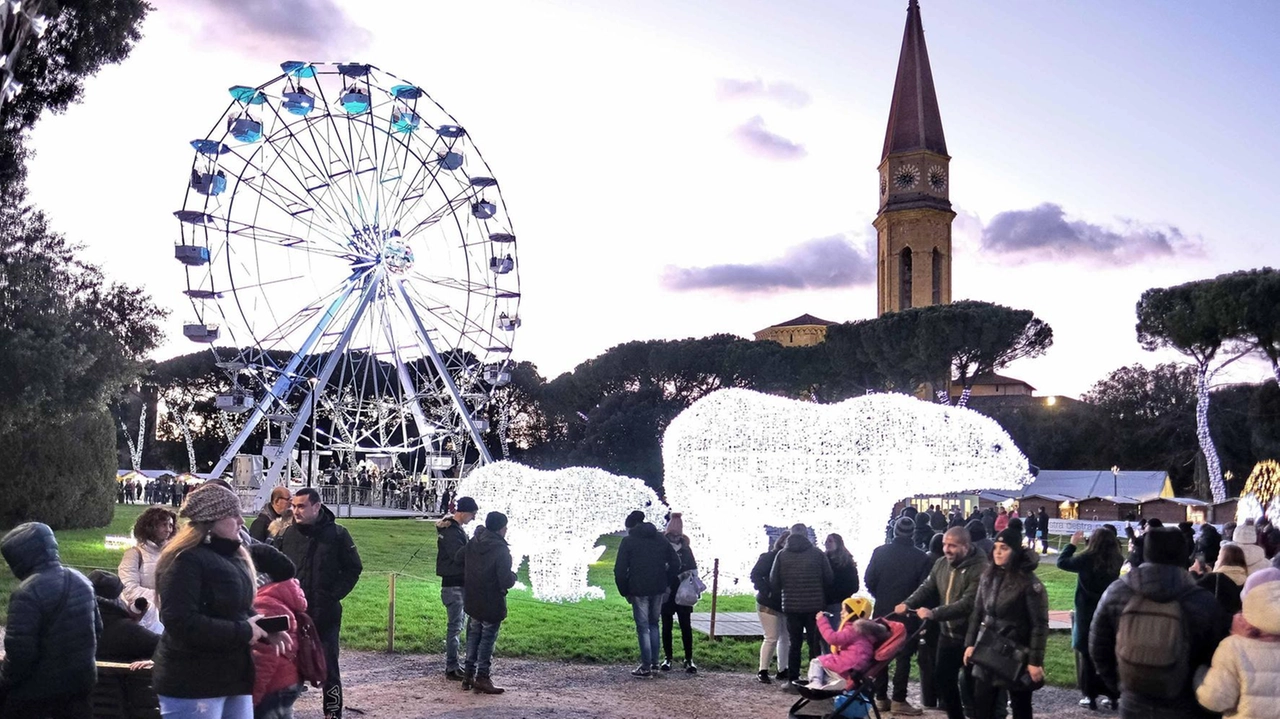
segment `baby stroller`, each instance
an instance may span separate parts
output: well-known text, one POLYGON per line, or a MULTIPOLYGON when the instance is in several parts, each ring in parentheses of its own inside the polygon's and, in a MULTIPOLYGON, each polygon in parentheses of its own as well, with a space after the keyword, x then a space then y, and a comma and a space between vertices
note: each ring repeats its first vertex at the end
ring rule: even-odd
POLYGON ((891 615, 874 620, 889 629, 889 637, 876 648, 874 663, 864 672, 845 677, 845 686, 841 689, 824 689, 795 683, 801 697, 790 708, 789 719, 859 719, 872 716, 881 719, 881 714, 875 705, 874 696, 875 681, 905 649, 909 643, 921 636, 927 622, 923 622, 913 633, 908 634, 904 623, 891 619, 891 615))

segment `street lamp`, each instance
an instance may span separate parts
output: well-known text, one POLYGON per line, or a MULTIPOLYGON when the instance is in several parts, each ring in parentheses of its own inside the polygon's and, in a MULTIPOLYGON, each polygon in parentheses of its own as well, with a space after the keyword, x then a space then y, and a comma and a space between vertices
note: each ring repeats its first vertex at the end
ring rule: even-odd
POLYGON ((1110 469, 1113 475, 1113 497, 1118 496, 1118 476, 1120 472, 1119 466, 1114 466, 1110 469))
POLYGON ((309 469, 306 484, 308 488, 312 487, 312 483, 317 467, 317 393, 318 378, 312 377, 308 379, 311 389, 311 455, 309 459, 309 469))

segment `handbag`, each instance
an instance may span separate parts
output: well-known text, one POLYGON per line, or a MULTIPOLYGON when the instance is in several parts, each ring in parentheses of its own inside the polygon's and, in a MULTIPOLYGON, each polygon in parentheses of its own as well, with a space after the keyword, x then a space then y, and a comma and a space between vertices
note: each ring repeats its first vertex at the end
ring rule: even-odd
POLYGON ((674 599, 674 603, 682 606, 692 607, 696 605, 700 598, 701 593, 706 589, 705 585, 700 579, 694 571, 689 571, 684 574, 676 591, 674 599))
POLYGON ((1028 689, 1030 688, 1029 675, 1026 670, 1029 651, 999 631, 989 617, 983 623, 974 646, 974 650, 970 658, 971 663, 980 668, 996 683, 1016 688, 1021 682, 1023 675, 1027 676, 1028 689))

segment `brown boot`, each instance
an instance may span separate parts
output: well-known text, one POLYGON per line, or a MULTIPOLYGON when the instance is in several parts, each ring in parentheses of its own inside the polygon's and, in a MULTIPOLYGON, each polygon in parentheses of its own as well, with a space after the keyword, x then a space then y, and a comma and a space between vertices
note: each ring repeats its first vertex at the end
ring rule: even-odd
POLYGON ((462 677, 461 689, 464 691, 468 691, 472 689, 475 681, 475 677, 474 672, 465 672, 462 677))
POLYGON ((504 693, 505 689, 494 686, 489 676, 476 676, 473 683, 474 690, 479 693, 495 695, 504 693))

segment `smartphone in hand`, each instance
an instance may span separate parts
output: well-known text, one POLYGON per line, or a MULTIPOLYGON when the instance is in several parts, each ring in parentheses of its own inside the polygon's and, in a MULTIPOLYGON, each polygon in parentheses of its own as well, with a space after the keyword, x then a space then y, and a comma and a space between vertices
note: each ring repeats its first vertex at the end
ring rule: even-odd
POLYGON ((261 618, 257 621, 257 625, 264 631, 268 633, 283 631, 287 631, 289 627, 289 617, 284 615, 270 616, 261 618))

